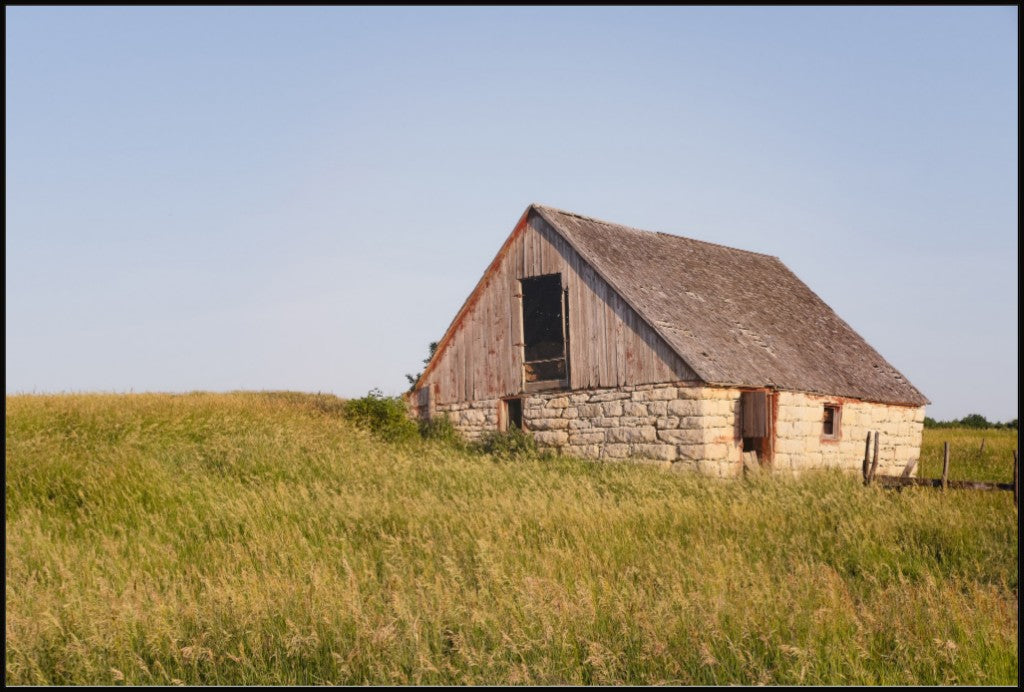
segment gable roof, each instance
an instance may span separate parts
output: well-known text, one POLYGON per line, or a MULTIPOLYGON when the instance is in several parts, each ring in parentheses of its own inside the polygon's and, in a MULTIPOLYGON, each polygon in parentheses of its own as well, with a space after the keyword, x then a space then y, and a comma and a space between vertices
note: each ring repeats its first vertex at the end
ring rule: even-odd
POLYGON ((532 208, 582 256, 706 383, 750 387, 771 387, 887 403, 923 405, 929 401, 776 257, 672 235, 645 231, 534 204, 532 208))
POLYGON ((724 386, 769 387, 894 404, 923 405, 930 402, 776 257, 667 234, 640 230, 535 204, 529 207, 451 323, 413 389, 418 388, 437 363, 450 338, 511 243, 533 212, 564 238, 589 265, 647 322, 705 383, 724 386))

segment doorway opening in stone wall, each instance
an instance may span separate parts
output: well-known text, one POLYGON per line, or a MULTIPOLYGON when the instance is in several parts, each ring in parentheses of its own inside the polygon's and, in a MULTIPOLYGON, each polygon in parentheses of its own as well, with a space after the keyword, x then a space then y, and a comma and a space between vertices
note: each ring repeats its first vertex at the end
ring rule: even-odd
POLYGON ((499 430, 503 432, 514 429, 523 430, 522 402, 522 398, 512 398, 502 399, 500 403, 499 414, 499 430))
POLYGON ((739 417, 739 430, 742 441, 742 451, 744 455, 753 452, 760 467, 771 467, 774 454, 775 397, 770 390, 741 390, 739 417))

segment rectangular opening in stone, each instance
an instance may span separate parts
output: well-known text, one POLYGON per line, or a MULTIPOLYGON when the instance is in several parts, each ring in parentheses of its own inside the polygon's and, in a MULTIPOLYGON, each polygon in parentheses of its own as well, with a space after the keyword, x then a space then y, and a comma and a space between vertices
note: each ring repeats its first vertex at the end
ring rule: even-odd
POLYGON ((506 431, 512 429, 523 429, 522 414, 522 398, 502 399, 502 405, 503 409, 501 419, 501 430, 506 431))
POLYGON ((834 439, 839 437, 840 419, 840 409, 838 405, 824 405, 823 418, 823 422, 822 437, 829 439, 834 439))
POLYGON ((548 382, 567 386, 567 366, 566 351, 567 331, 565 303, 560 273, 521 279, 524 347, 524 373, 526 383, 548 382))

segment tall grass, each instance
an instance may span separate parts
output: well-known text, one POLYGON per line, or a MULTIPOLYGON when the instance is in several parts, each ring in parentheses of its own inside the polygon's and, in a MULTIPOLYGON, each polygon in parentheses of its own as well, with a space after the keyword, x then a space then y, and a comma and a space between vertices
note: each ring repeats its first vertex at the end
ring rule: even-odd
POLYGON ((957 480, 971 480, 997 482, 1013 482, 1013 451, 1018 448, 1018 430, 1008 429, 935 428, 924 431, 919 472, 920 477, 941 478, 943 463, 943 442, 950 442, 950 463, 949 478, 957 480))
POLYGON ((856 475, 808 474, 797 481, 773 477, 750 483, 712 481, 636 465, 564 459, 501 461, 428 439, 386 444, 343 419, 341 403, 326 396, 230 394, 7 397, 6 466, 6 682, 12 684, 590 683, 1011 684, 1017 679, 1017 520, 1010 493, 864 489, 856 475))

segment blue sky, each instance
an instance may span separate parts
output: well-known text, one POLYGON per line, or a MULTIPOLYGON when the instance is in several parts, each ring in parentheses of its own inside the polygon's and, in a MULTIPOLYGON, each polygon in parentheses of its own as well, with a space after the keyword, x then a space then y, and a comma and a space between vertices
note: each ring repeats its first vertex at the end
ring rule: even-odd
POLYGON ((538 202, 605 219, 776 255, 933 401, 928 414, 942 419, 977 412, 998 420, 1017 417, 1018 345, 1018 45, 1016 8, 329 8, 16 8, 6 9, 6 392, 289 389, 359 395, 376 386, 395 394, 444 330, 529 202, 538 202))

